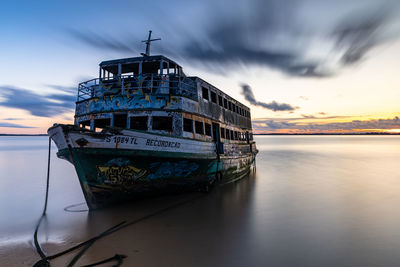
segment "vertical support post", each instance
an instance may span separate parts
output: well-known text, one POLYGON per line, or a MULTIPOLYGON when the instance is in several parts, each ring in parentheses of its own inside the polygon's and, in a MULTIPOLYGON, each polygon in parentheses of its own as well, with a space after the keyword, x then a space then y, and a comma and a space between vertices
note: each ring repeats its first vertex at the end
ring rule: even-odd
POLYGON ((91 119, 90 122, 90 130, 94 131, 95 129, 95 123, 94 119, 91 119))
POLYGON ((118 76, 120 79, 122 72, 122 65, 120 62, 118 65, 118 76))
POLYGON ((152 126, 151 128, 153 117, 152 116, 148 116, 147 125, 147 129, 148 131, 152 130, 152 126))
POLYGON ((160 75, 163 75, 163 64, 164 62, 161 58, 160 63, 160 75))
POLYGON ((113 127, 114 125, 114 113, 111 114, 110 122, 110 126, 113 127))
POLYGON ((103 80, 102 79, 102 69, 100 65, 99 70, 99 81, 103 80))
POLYGON ((114 113, 111 113, 110 124, 111 127, 114 127, 114 113))
POLYGON ((167 62, 167 73, 168 75, 170 71, 169 68, 169 62, 167 62))
POLYGON ((130 118, 128 113, 127 115, 126 128, 129 129, 130 129, 130 118))

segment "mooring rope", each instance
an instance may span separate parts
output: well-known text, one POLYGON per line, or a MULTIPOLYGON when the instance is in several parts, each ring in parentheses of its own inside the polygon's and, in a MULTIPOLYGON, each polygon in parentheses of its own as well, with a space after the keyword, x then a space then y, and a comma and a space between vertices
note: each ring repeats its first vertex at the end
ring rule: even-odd
MULTIPOLYGON (((34 235, 34 244, 39 255, 40 255, 41 259, 32 266, 35 267, 50 267, 50 263, 49 260, 56 258, 72 251, 82 246, 86 245, 86 250, 97 240, 111 232, 119 227, 126 222, 124 221, 108 229, 102 233, 97 236, 79 244, 71 248, 51 256, 46 256, 38 241, 38 231, 42 221, 46 215, 48 199, 49 185, 50 170, 51 148, 51 136, 49 136, 48 151, 48 161, 46 189, 44 208, 43 209, 42 214, 35 228, 34 235)), ((101 264, 109 261, 118 260, 118 266, 122 263, 122 259, 127 256, 122 255, 118 255, 124 257, 115 258, 115 256, 101 261, 101 264)), ((73 266, 75 262, 71 262, 68 266, 73 266)), ((93 267, 97 264, 92 264, 93 267)), ((82 255, 84 251, 80 254, 82 255)), ((79 259, 80 255, 79 257, 75 260, 79 259)))
POLYGON ((49 136, 48 155, 48 161, 47 176, 46 191, 44 207, 42 213, 42 214, 35 228, 34 237, 34 244, 36 248, 36 250, 42 259, 34 265, 34 267, 49 266, 50 266, 50 264, 46 259, 45 261, 46 256, 41 247, 38 241, 37 234, 38 234, 38 230, 43 219, 46 215, 48 198, 49 185, 50 167, 51 146, 51 136, 49 136))
MULTIPOLYGON (((99 239, 115 232, 125 227, 133 225, 150 218, 183 205, 187 204, 193 201, 205 196, 206 195, 201 195, 187 200, 176 203, 154 212, 132 221, 128 223, 125 221, 121 222, 116 225, 109 228, 103 232, 96 236, 78 244, 70 248, 60 252, 53 255, 47 256, 39 244, 37 235, 41 223, 43 219, 46 215, 48 198, 49 186, 50 168, 51 146, 51 136, 49 136, 48 159, 47 178, 46 189, 45 202, 42 214, 36 226, 34 234, 34 243, 37 251, 41 258, 41 259, 32 266, 35 267, 50 267, 50 260, 54 259, 71 252, 79 248, 83 247, 74 257, 67 266, 69 267, 73 266, 86 251, 99 239)), ((98 265, 113 261, 117 261, 116 267, 121 265, 126 255, 116 254, 114 256, 95 263, 83 266, 81 267, 89 267, 98 265)), ((72 205, 68 207, 72 207, 76 205, 72 205)))

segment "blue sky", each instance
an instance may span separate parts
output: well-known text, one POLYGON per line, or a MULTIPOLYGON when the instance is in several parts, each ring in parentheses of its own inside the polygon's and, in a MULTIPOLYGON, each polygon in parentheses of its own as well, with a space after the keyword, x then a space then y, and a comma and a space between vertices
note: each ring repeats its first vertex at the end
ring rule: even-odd
POLYGON ((365 129, 389 129, 400 128, 397 118, 400 112, 398 108, 400 80, 397 74, 400 64, 400 57, 398 1, 390 0, 339 0, 335 1, 299 0, 278 1, 274 0, 228 1, 207 1, 152 1, 148 4, 141 1, 3 1, 0 11, 0 50, 2 62, 0 66, 0 133, 42 133, 55 122, 71 123, 73 118, 73 101, 77 82, 98 76, 98 62, 109 59, 136 56, 144 50, 144 45, 139 41, 146 38, 148 29, 153 30, 154 37, 162 37, 161 41, 154 43, 152 50, 154 54, 164 54, 178 61, 189 75, 199 76, 251 107, 253 118, 258 120, 253 127, 260 132, 293 131, 308 129, 355 130, 357 122, 361 120, 365 129))

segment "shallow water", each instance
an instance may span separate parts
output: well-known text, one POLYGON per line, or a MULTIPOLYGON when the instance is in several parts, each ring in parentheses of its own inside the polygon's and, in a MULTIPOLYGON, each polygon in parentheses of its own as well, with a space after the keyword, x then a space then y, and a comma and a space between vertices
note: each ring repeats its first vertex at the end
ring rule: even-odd
MULTIPOLYGON (((66 212, 64 207, 85 202, 73 167, 70 163, 56 158, 54 145, 52 151, 50 188, 48 212, 39 231, 39 240, 47 254, 53 254, 87 239, 124 220, 132 221, 152 215, 97 241, 79 260, 78 265, 93 263, 118 253, 128 255, 122 266, 340 266, 400 266, 400 212, 400 136, 257 136, 256 141, 260 152, 257 157, 257 171, 239 182, 219 187, 208 194, 195 193, 142 200, 112 208, 93 212, 66 212)), ((47 137, 0 137, 0 266, 30 266, 39 259, 32 244, 32 234, 43 207, 47 162, 47 137)), ((52 266, 65 266, 76 252, 51 260, 52 266)), ((69 210, 85 210, 87 205, 83 204, 69 210)))

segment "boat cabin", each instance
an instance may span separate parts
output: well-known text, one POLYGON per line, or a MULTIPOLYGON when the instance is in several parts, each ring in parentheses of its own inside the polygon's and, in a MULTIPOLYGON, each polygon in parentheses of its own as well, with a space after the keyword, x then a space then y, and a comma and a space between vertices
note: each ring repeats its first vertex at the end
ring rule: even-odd
POLYGON ((137 130, 207 141, 215 140, 215 138, 232 141, 248 141, 252 139, 251 128, 251 118, 249 108, 198 77, 187 77, 183 72, 182 67, 169 58, 160 55, 156 56, 146 56, 105 61, 99 64, 99 77, 79 84, 75 116, 75 125, 95 131, 110 127, 137 130))

